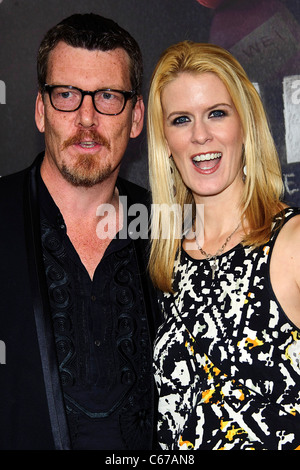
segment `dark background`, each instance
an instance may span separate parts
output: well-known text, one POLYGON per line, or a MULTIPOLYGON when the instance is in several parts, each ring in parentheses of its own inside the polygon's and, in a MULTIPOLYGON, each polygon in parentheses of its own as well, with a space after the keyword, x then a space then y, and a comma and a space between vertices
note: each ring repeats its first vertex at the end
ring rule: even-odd
MULTIPOLYGON (((113 19, 130 32, 139 43, 144 57, 144 97, 146 102, 151 73, 162 51, 171 44, 187 39, 202 42, 213 42, 229 49, 240 61, 248 73, 252 81, 256 83, 266 108, 273 136, 280 156, 285 184, 287 201, 300 206, 300 4, 300 0, 49 0, 0 0, 0 141, 1 145, 0 162, 0 175, 4 175, 26 168, 44 147, 43 137, 36 129, 34 119, 34 109, 37 90, 36 69, 36 55, 39 44, 45 32, 65 17, 75 13, 94 12, 113 19), (288 83, 287 93, 283 91, 287 79, 288 83)), ((146 130, 140 137, 131 141, 122 166, 122 175, 143 186, 148 187, 146 130)))

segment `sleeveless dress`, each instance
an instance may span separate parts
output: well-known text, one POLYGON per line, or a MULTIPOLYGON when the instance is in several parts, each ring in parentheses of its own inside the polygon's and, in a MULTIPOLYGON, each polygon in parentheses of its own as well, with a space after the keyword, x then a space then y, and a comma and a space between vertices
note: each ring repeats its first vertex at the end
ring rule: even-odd
MULTIPOLYGON (((275 230, 276 223, 284 216, 284 223, 292 217, 300 213, 300 209, 289 208, 275 218, 273 234, 267 244, 256 250, 238 245, 218 258, 218 268, 213 281, 210 260, 195 260, 182 250, 180 263, 175 266, 175 295, 163 293, 160 301, 165 319, 158 332, 155 344, 154 357, 155 378, 159 394, 158 438, 162 449, 237 450, 283 450, 300 449, 300 331, 286 316, 275 296, 270 281, 269 267, 272 250, 279 230, 275 230)), ((284 265, 281 272, 284 277, 284 265)))

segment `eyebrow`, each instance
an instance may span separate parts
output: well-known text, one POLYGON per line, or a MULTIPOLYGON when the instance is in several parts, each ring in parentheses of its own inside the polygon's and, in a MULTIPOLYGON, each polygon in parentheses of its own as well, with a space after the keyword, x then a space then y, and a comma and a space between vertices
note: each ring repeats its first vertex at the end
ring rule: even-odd
MULTIPOLYGON (((217 103, 213 105, 208 107, 206 110, 208 112, 214 109, 216 109, 220 107, 227 107, 233 109, 233 107, 231 104, 227 103, 217 103)), ((188 111, 172 111, 167 117, 167 119, 169 119, 176 115, 190 114, 190 112, 188 111)))

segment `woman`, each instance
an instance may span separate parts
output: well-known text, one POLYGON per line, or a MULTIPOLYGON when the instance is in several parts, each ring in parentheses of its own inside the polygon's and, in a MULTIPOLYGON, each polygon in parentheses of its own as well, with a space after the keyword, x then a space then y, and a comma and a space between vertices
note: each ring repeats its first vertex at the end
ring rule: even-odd
POLYGON ((183 42, 168 48, 158 62, 152 78, 148 107, 148 129, 150 180, 153 197, 152 242, 149 268, 154 283, 161 291, 161 305, 166 319, 158 333, 155 346, 155 377, 159 393, 159 443, 165 449, 294 449, 300 446, 300 218, 299 209, 287 207, 282 201, 283 187, 278 157, 260 98, 241 66, 226 50, 214 45, 183 42), (171 237, 161 236, 168 219, 168 207, 178 207, 176 214, 169 218, 171 237), (191 227, 186 229, 184 208, 192 206, 193 220, 191 227))

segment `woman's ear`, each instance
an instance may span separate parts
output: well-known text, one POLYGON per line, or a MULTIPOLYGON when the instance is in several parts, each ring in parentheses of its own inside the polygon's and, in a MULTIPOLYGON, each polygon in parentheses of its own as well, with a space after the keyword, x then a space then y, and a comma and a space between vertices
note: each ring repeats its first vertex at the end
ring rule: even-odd
POLYGON ((169 156, 170 159, 172 157, 172 153, 169 147, 167 140, 165 138, 165 143, 167 152, 169 156))

